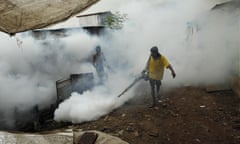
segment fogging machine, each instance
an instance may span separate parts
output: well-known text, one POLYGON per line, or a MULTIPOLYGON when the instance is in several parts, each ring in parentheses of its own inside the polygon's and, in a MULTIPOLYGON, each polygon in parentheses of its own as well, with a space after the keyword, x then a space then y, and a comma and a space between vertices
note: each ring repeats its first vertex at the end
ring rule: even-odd
POLYGON ((140 76, 136 77, 132 83, 125 89, 123 90, 125 91, 121 91, 123 92, 119 94, 118 97, 120 97, 125 93, 131 88, 139 81, 142 79, 146 80, 147 82, 148 78, 148 74, 146 73, 142 73, 140 76))

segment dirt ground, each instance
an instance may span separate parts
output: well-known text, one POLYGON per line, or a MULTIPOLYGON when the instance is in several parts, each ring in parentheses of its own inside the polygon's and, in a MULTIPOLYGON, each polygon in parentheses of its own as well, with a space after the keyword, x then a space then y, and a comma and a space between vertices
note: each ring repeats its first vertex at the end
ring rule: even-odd
POLYGON ((204 88, 185 87, 183 88, 177 88, 165 93, 161 103, 158 103, 155 108, 148 108, 150 101, 150 96, 148 92, 142 93, 141 98, 137 96, 118 109, 103 117, 95 121, 85 123, 73 126, 79 128, 85 130, 98 130, 119 137, 127 142, 131 144, 199 144, 197 143, 206 144, 240 144, 240 99, 231 91, 223 91, 208 93, 204 88))

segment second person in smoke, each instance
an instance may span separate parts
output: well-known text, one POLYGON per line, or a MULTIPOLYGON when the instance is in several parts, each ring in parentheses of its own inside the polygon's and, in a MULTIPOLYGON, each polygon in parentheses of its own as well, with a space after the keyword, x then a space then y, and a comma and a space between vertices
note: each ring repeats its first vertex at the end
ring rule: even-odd
POLYGON ((106 60, 104 55, 102 51, 101 52, 101 48, 98 44, 98 46, 96 46, 95 51, 96 49, 96 53, 93 55, 93 59, 92 61, 93 65, 95 68, 99 79, 99 83, 102 84, 104 84, 102 83, 106 80, 107 76, 105 70, 106 60))
POLYGON ((163 78, 164 73, 164 69, 166 68, 170 70, 173 78, 175 78, 176 75, 175 72, 173 68, 165 56, 159 53, 158 48, 155 46, 150 49, 151 53, 148 60, 145 68, 143 71, 143 73, 147 73, 149 77, 149 81, 151 89, 152 101, 152 105, 151 103, 150 107, 154 107, 156 104, 156 97, 159 101, 160 97, 160 91, 161 81, 163 78))

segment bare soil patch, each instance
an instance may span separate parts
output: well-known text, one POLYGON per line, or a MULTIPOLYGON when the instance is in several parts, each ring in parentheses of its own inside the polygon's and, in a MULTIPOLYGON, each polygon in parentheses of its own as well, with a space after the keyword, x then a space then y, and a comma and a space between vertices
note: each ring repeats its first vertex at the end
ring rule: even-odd
POLYGON ((79 128, 85 130, 98 130, 112 135, 117 136, 131 144, 182 144, 180 143, 189 144, 187 143, 196 144, 200 143, 209 144, 224 144, 228 143, 235 144, 240 144, 240 99, 231 91, 224 91, 211 93, 207 93, 204 89, 189 87, 185 87, 183 88, 177 88, 166 93, 164 95, 163 101, 154 108, 148 108, 148 104, 150 103, 151 94, 143 93, 140 100, 136 97, 128 102, 126 104, 107 115, 95 121, 74 125, 74 128, 79 128))

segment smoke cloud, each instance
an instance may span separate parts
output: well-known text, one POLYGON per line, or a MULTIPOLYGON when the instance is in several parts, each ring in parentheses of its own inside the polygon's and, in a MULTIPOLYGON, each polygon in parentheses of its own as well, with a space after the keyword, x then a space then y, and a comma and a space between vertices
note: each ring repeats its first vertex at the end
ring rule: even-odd
MULTIPOLYGON (((19 48, 15 39, 2 34, 0 40, 3 48, 0 55, 0 107, 2 111, 13 111, 14 108, 29 107, 36 104, 43 107, 56 101, 56 89, 55 82, 60 79, 68 77, 70 74, 79 73, 94 72, 95 79, 97 78, 95 70, 89 61, 96 45, 100 44, 105 55, 109 65, 113 68, 114 72, 108 71, 108 79, 104 85, 95 87, 91 90, 85 92, 81 94, 74 92, 68 99, 61 103, 55 113, 55 121, 69 121, 74 123, 95 120, 123 104, 134 96, 134 88, 129 91, 120 98, 116 98, 140 73, 144 67, 149 55, 149 51, 152 46, 158 46, 160 53, 166 56, 176 71, 177 76, 174 80, 166 69, 163 81, 163 86, 171 87, 191 85, 198 86, 231 82, 231 76, 237 73, 236 69, 239 64, 238 56, 239 46, 239 12, 234 10, 230 12, 219 9, 211 10, 212 7, 224 1, 190 0, 185 0, 181 1, 173 0, 154 0, 150 1, 146 0, 124 0, 116 2, 109 0, 102 0, 85 12, 88 13, 109 10, 127 14, 128 18, 122 30, 107 30, 105 34, 99 37, 91 36, 84 31, 80 32, 69 31, 68 37, 58 39, 50 37, 46 40, 37 40, 33 38, 27 33, 15 36, 23 42, 19 48)), ((146 87, 141 91, 146 91, 150 87, 146 87)))
MULTIPOLYGON (((240 16, 236 13, 230 13, 219 10, 210 10, 217 4, 224 1, 204 1, 196 0, 192 1, 188 0, 180 1, 149 1, 145 0, 137 1, 124 1, 118 2, 117 7, 115 2, 105 0, 93 7, 94 12, 98 9, 100 11, 112 9, 127 14, 129 19, 126 21, 125 26, 121 31, 112 31, 100 38, 106 55, 110 65, 114 67, 122 75, 120 79, 125 79, 132 80, 132 76, 135 76, 141 72, 144 67, 148 57, 150 48, 155 45, 159 47, 161 53, 165 55, 173 66, 176 71, 177 75, 176 79, 172 79, 170 74, 167 70, 162 84, 169 87, 184 86, 200 86, 216 84, 229 83, 236 70, 238 63, 237 59, 238 55, 236 53, 239 49, 239 43, 237 39, 239 36, 239 23, 235 18, 240 16), (235 23, 234 26, 230 24, 235 23)), ((76 112, 80 114, 81 110, 77 111, 72 107, 78 107, 79 103, 74 106, 71 103, 71 97, 67 103, 63 103, 56 112, 56 120, 67 120, 64 118, 69 118, 68 121, 76 122, 73 115, 63 116, 60 114, 76 112)), ((109 79, 109 81, 115 81, 119 91, 123 90, 129 84, 124 84, 114 79, 109 79)), ((111 90, 115 85, 111 84, 108 90, 108 100, 115 97, 116 93, 111 90)), ((90 99, 89 104, 93 101, 98 101, 93 94, 90 99)), ((93 111, 98 112, 101 108, 99 104, 93 111)), ((84 121, 79 114, 79 122, 84 121)), ((79 95, 79 100, 86 95, 79 95)), ((127 93, 124 97, 128 97, 132 95, 127 93)), ((87 12, 93 12, 90 8, 87 12)), ((100 93, 98 97, 104 97, 100 93)), ((108 108, 114 108, 109 104, 108 108)), ((98 114, 95 115, 98 119, 98 114)))

